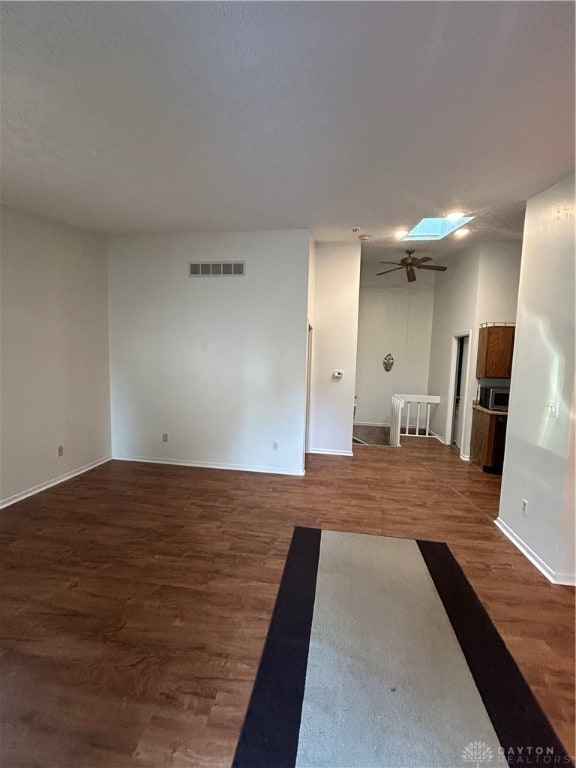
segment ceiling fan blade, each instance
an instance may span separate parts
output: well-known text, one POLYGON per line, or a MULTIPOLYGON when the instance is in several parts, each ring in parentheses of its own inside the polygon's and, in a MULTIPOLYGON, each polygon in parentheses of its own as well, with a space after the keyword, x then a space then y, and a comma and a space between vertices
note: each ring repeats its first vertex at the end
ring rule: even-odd
POLYGON ((424 263, 432 260, 432 257, 425 257, 427 256, 417 259, 413 259, 412 264, 413 266, 417 266, 424 263))
POLYGON ((412 282, 416 281, 416 275, 412 266, 407 266, 406 269, 407 276, 408 282, 412 282))
POLYGON ((393 269, 384 271, 376 274, 376 276, 377 276, 390 273, 391 272, 396 271, 403 268, 402 266, 398 266, 393 269))
POLYGON ((446 266, 426 265, 416 265, 418 269, 423 269, 439 271, 444 271, 448 270, 446 266))
POLYGON ((401 263, 399 262, 395 262, 381 261, 378 263, 384 264, 388 264, 392 265, 401 266, 401 263))

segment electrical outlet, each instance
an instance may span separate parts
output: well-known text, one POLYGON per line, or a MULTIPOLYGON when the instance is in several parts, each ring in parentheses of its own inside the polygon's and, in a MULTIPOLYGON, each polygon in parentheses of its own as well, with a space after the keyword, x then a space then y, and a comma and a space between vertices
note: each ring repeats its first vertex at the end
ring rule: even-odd
POLYGON ((163 433, 162 440, 165 443, 169 442, 168 441, 168 433, 163 433))
POLYGON ((58 446, 57 453, 57 454, 59 457, 63 456, 63 452, 64 452, 63 446, 58 446))
POLYGON ((273 450, 278 450, 278 443, 277 441, 273 441, 272 446, 273 450))
POLYGON ((528 514, 528 502, 526 499, 522 499, 521 502, 521 510, 523 517, 527 518, 528 514))

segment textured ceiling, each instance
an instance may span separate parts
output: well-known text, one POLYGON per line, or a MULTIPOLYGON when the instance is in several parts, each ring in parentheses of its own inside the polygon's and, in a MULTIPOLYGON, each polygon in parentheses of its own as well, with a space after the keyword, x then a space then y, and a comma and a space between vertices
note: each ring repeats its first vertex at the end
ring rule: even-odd
POLYGON ((572 172, 574 156, 574 5, 568 2, 198 3, 20 3, 2 2, 1 43, 2 193, 5 204, 105 233, 311 228, 316 240, 351 239, 350 226, 358 224, 375 237, 371 249, 390 248, 393 229, 457 206, 478 214, 475 237, 517 237, 521 230, 524 200, 572 172))

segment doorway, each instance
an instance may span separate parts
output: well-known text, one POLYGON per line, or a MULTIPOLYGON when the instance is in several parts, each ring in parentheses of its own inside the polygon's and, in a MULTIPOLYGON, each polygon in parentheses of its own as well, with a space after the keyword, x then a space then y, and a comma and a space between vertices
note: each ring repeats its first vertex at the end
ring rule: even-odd
POLYGON ((465 419, 465 397, 467 382, 467 376, 469 352, 469 335, 463 335, 455 338, 456 344, 456 360, 454 382, 454 396, 452 404, 452 426, 450 443, 462 451, 463 438, 465 419))

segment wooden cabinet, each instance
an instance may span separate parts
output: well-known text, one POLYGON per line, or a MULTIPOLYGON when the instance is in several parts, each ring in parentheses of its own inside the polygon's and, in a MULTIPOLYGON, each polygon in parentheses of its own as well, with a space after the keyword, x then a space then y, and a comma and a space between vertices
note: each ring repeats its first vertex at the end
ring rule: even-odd
POLYGON ((499 411, 491 411, 474 403, 472 415, 471 450, 471 461, 480 466, 484 471, 496 474, 501 474, 503 465, 507 422, 507 414, 499 411))
POLYGON ((479 336, 476 378, 510 378, 511 374, 515 327, 510 325, 487 325, 480 328, 479 336))

